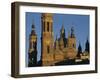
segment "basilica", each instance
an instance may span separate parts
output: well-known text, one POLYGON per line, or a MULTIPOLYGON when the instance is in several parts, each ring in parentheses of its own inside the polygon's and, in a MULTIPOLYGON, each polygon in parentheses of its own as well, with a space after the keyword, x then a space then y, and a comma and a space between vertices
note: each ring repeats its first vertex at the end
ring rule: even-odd
POLYGON ((41 57, 40 61, 37 61, 37 56, 38 52, 37 45, 37 35, 35 31, 35 27, 33 23, 32 25, 32 29, 31 33, 29 37, 29 43, 28 60, 28 67, 32 67, 40 65, 41 66, 51 66, 58 65, 77 64, 83 64, 88 63, 89 65, 89 43, 88 38, 86 41, 84 45, 85 45, 85 49, 83 52, 82 49, 80 42, 77 50, 76 45, 76 37, 74 31, 74 27, 71 27, 69 33, 68 31, 68 36, 65 35, 65 30, 63 24, 60 31, 60 38, 56 37, 56 40, 54 40, 53 23, 53 14, 49 13, 42 13, 41 16, 41 43, 40 41, 41 45, 41 57))

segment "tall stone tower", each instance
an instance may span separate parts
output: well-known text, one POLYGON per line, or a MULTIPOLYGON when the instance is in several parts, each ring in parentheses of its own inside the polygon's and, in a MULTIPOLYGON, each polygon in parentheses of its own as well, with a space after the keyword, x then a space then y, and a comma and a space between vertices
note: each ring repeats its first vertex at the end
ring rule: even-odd
POLYGON ((37 62, 37 36, 35 32, 35 27, 33 23, 32 25, 32 29, 31 33, 29 37, 29 46, 28 59, 28 67, 31 67, 36 66, 37 62))
POLYGON ((54 44, 53 37, 53 15, 50 13, 43 13, 41 19, 42 29, 41 33, 42 31, 41 40, 41 53, 42 57, 41 55, 42 63, 43 66, 53 65, 54 58, 53 57, 53 49, 54 45, 52 44, 54 44))
POLYGON ((75 36, 73 26, 71 29, 71 33, 69 33, 67 43, 67 58, 70 59, 75 59, 77 54, 76 47, 76 37, 75 36))

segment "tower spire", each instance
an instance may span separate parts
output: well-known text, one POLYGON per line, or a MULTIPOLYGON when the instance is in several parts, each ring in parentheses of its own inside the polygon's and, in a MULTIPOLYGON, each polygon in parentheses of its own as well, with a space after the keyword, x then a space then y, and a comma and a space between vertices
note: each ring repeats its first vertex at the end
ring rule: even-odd
POLYGON ((65 38, 65 32, 64 25, 62 25, 60 32, 60 37, 65 38))
POLYGON ((57 34, 56 36, 56 41, 57 39, 57 34))
POLYGON ((29 46, 28 59, 28 67, 31 67, 36 66, 37 62, 37 36, 35 32, 35 27, 33 23, 31 27, 32 27, 31 35, 30 33, 29 40, 29 46), (33 39, 33 37, 34 37, 34 38, 33 39))
POLYGON ((68 39, 70 36, 70 31, 68 29, 68 39))
POLYGON ((89 52, 89 42, 87 37, 87 40, 85 44, 85 51, 89 52))
POLYGON ((78 52, 77 57, 79 57, 80 59, 80 54, 82 54, 82 50, 81 43, 79 41, 78 52))
POLYGON ((61 32, 63 34, 65 30, 64 27, 64 25, 62 25, 61 32))
POLYGON ((58 43, 57 34, 56 36, 55 45, 55 49, 58 49, 58 45, 59 47, 58 43))
POLYGON ((33 22, 32 24, 32 28, 31 35, 36 35, 35 30, 35 26, 33 22))
POLYGON ((72 25, 71 30, 71 38, 74 38, 75 36, 74 31, 74 27, 72 25))

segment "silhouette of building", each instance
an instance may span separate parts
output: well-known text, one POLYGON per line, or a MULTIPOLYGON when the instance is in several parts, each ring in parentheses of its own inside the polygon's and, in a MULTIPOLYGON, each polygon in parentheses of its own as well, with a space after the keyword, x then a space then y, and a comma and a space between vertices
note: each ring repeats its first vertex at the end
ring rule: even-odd
POLYGON ((29 68, 31 66, 39 65, 44 66, 52 66, 58 64, 59 64, 60 61, 62 65, 62 63, 65 64, 65 63, 63 62, 67 62, 66 64, 76 64, 75 62, 79 61, 77 62, 79 62, 83 60, 84 58, 84 60, 87 59, 89 60, 89 42, 87 39, 85 46, 85 50, 86 51, 82 52, 82 48, 80 44, 79 43, 78 51, 76 48, 76 37, 75 35, 73 25, 71 28, 69 32, 68 33, 68 37, 66 37, 65 32, 64 26, 62 25, 60 32, 60 36, 58 39, 57 36, 55 42, 54 39, 53 24, 53 14, 49 13, 42 13, 41 18, 41 28, 42 26, 41 33, 41 58, 39 62, 37 62, 37 36, 35 32, 34 25, 32 25, 32 31, 30 35, 30 39, 29 42, 30 40, 29 46, 30 44, 29 51, 29 66, 28 64, 29 68))

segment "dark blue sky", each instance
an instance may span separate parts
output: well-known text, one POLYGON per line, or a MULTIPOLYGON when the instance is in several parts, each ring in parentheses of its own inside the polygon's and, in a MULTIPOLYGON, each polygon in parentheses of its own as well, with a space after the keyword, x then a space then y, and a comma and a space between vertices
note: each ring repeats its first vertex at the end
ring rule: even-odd
MULTIPOLYGON (((79 43, 80 41, 82 48, 83 52, 85 47, 85 43, 88 37, 89 40, 89 15, 82 15, 66 14, 53 14, 53 25, 54 39, 56 38, 56 34, 58 38, 60 34, 60 30, 63 24, 66 32, 66 37, 68 37, 68 30, 69 32, 72 26, 74 27, 74 30, 76 38, 76 44, 78 48, 79 43)), ((41 13, 38 13, 26 12, 26 64, 28 60, 27 61, 28 57, 27 57, 29 46, 29 35, 31 32, 31 27, 33 23, 35 26, 36 33, 38 38, 37 43, 38 56, 38 60, 40 59, 41 49, 41 39, 40 41, 41 35, 41 13)))

